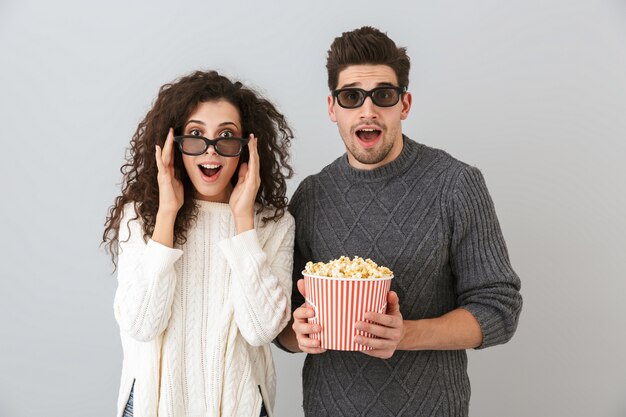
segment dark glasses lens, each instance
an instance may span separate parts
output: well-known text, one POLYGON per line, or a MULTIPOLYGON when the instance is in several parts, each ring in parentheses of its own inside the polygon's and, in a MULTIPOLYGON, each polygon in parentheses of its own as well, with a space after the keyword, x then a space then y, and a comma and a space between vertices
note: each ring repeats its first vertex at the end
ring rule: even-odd
MULTIPOLYGON (((180 140, 177 140, 180 149, 184 154, 191 155, 199 155, 204 153, 209 146, 204 142, 203 138, 197 137, 181 137, 180 140)), ((175 139, 179 139, 178 137, 175 139)))
POLYGON ((230 138, 226 139, 218 139, 216 145, 215 145, 217 153, 224 156, 236 156, 240 154, 242 150, 243 146, 241 139, 235 138, 230 138))
POLYGON ((401 96, 406 90, 404 87, 378 87, 368 91, 357 88, 348 88, 336 90, 332 93, 337 99, 338 104, 342 107, 347 108, 356 108, 362 106, 366 98, 369 96, 374 104, 380 107, 390 107, 397 104, 401 96))
POLYGON ((396 89, 390 88, 382 88, 380 89, 375 89, 371 91, 372 101, 377 105, 383 107, 387 107, 392 106, 399 102, 400 94, 396 89))
POLYGON ((248 143, 249 139, 245 138, 220 138, 212 140, 199 136, 183 135, 185 136, 176 136, 175 141, 178 145, 182 153, 193 156, 201 155, 206 152, 209 146, 213 145, 218 154, 227 157, 235 157, 241 154, 244 145, 248 143))
POLYGON ((336 97, 340 106, 349 108, 353 108, 358 107, 362 105, 366 96, 365 95, 363 90, 351 89, 345 89, 337 92, 336 97))

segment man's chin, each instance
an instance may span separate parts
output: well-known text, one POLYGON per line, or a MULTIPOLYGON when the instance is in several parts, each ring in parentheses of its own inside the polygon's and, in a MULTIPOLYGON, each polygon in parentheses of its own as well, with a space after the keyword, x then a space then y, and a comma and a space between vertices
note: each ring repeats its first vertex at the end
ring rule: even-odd
POLYGON ((374 165, 379 164, 384 161, 388 153, 382 152, 379 150, 376 152, 350 152, 352 156, 355 160, 361 164, 368 165, 374 165))

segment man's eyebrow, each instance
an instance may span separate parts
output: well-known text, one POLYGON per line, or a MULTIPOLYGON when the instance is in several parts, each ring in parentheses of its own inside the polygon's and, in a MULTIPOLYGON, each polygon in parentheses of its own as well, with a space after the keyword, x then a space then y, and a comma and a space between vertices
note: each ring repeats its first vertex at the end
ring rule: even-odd
MULTIPOLYGON (((354 83, 349 83, 341 87, 342 88, 351 88, 359 86, 362 83, 358 82, 352 82, 354 83)), ((380 82, 375 86, 379 87, 384 86, 393 86, 395 85, 389 82, 380 82)))

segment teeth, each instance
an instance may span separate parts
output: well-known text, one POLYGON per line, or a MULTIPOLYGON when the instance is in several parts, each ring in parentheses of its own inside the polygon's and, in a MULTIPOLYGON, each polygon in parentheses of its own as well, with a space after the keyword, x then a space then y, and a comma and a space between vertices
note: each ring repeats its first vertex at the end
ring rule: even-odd
POLYGON ((208 169, 215 169, 220 167, 222 165, 205 164, 201 164, 202 167, 208 169))
POLYGON ((360 129, 361 131, 368 132, 373 132, 377 129, 360 129))

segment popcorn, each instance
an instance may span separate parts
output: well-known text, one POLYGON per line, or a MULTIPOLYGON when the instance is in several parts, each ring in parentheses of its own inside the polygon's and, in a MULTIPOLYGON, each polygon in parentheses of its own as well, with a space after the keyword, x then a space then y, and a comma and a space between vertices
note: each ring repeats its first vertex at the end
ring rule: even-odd
POLYGON ((345 278, 388 278, 393 276, 393 272, 388 267, 379 266, 369 258, 364 260, 363 258, 356 256, 351 260, 347 256, 342 256, 338 259, 332 260, 326 263, 322 262, 315 263, 308 261, 305 267, 305 273, 324 277, 345 278))

